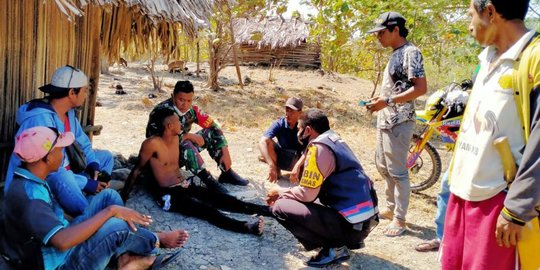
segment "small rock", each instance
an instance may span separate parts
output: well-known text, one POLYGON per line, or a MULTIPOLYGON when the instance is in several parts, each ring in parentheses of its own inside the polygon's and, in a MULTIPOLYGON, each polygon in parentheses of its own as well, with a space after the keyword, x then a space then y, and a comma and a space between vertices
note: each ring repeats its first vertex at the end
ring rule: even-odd
POLYGON ((119 169, 112 171, 111 176, 112 179, 124 181, 127 179, 131 171, 130 169, 126 168, 123 168, 119 169))
POLYGON ((115 92, 115 94, 120 95, 124 95, 128 93, 122 89, 117 89, 115 92))
POLYGON ((130 166, 130 167, 135 165, 136 164, 138 160, 138 156, 134 154, 133 154, 129 156, 128 161, 128 166, 130 166))
POLYGON ((114 153, 114 165, 113 170, 114 170, 127 167, 128 163, 128 161, 122 154, 118 153, 114 153))
POLYGON ((246 149, 248 153, 249 152, 253 152, 253 148, 250 147, 246 149))
POLYGON ((220 265, 221 269, 222 270, 233 270, 229 267, 224 265, 220 265))
POLYGON ((280 93, 282 93, 286 90, 284 88, 277 86, 273 89, 280 93))
POLYGON ((247 85, 251 83, 252 81, 250 77, 246 75, 245 75, 243 80, 245 85, 247 85))

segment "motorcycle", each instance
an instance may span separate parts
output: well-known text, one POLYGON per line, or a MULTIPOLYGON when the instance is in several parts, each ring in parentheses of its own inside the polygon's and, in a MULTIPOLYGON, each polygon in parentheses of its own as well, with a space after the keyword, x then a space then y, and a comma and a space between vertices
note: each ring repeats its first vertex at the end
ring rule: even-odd
POLYGON ((472 81, 468 80, 458 83, 451 83, 446 87, 435 92, 427 99, 424 110, 416 110, 416 119, 417 125, 421 127, 419 133, 413 135, 406 164, 409 171, 409 175, 411 183, 411 191, 416 192, 425 190, 431 187, 439 180, 442 170, 442 165, 440 154, 430 141, 436 133, 448 151, 453 151, 463 116, 468 97, 468 90, 472 88, 472 81))

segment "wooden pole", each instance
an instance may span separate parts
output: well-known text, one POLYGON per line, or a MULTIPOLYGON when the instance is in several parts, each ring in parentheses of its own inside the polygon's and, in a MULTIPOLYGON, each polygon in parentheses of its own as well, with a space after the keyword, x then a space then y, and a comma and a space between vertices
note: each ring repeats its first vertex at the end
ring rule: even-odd
POLYGON ((92 7, 93 14, 91 22, 91 34, 90 36, 91 40, 91 54, 90 58, 91 60, 90 75, 92 86, 92 94, 89 101, 89 114, 88 125, 94 125, 94 120, 96 103, 97 97, 101 65, 100 35, 99 35, 101 28, 101 16, 103 12, 100 8, 92 7))

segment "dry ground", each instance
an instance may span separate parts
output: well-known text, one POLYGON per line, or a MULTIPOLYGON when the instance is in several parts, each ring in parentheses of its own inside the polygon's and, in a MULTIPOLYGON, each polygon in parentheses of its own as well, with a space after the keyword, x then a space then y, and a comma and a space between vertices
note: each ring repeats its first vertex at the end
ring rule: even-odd
MULTIPOLYGON (((248 189, 228 187, 245 199, 260 202, 271 185, 265 180, 267 167, 257 161, 257 141, 270 123, 284 113, 283 104, 288 96, 301 96, 306 107, 317 107, 326 111, 332 124, 332 128, 342 136, 359 158, 364 168, 376 183, 381 205, 385 205, 383 193, 384 184, 376 170, 373 161, 375 142, 375 118, 356 105, 360 99, 365 99, 371 94, 372 86, 370 82, 346 75, 326 74, 311 70, 273 70, 273 83, 268 80, 270 72, 269 68, 241 67, 242 74, 251 77, 252 83, 240 91, 233 67, 228 67, 222 71, 220 79, 225 90, 217 92, 205 88, 205 78, 186 77, 194 83, 196 90, 196 99, 194 103, 199 105, 222 125, 230 145, 234 169, 251 180, 248 189)), ((294 238, 274 220, 267 220, 265 235, 261 238, 227 232, 202 221, 170 213, 163 213, 139 192, 129 201, 128 205, 156 215, 164 215, 153 225, 154 229, 182 227, 192 231, 191 240, 185 248, 185 252, 170 269, 304 269, 303 261, 316 253, 301 249, 294 238), (145 205, 136 200, 143 200, 145 205)), ((107 149, 128 156, 137 153, 144 136, 147 118, 152 106, 169 97, 176 81, 182 79, 182 75, 160 71, 166 92, 160 94, 153 91, 149 74, 140 64, 130 63, 129 68, 111 67, 111 75, 101 75, 98 101, 104 106, 96 108, 96 123, 104 126, 102 134, 94 138, 94 147, 107 149), (122 96, 114 94, 113 79, 117 79, 128 94, 122 96), (158 95, 154 100, 145 98, 151 93, 158 95)), ((439 190, 437 185, 421 194, 412 194, 408 219, 408 231, 403 237, 389 238, 381 234, 388 221, 382 221, 366 240, 366 248, 354 251, 350 261, 331 269, 439 269, 435 252, 425 254, 414 251, 414 246, 421 241, 434 237, 435 194, 439 190)), ((216 165, 205 155, 210 171, 217 173, 216 165)), ((447 154, 443 154, 443 170, 447 165, 447 154)), ((158 66, 160 70, 166 67, 158 66)))

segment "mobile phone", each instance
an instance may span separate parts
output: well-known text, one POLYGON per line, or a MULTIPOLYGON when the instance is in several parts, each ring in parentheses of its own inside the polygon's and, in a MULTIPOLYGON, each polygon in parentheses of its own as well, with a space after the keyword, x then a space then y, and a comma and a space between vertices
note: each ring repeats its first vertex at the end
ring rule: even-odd
POLYGON ((368 101, 362 100, 358 102, 358 105, 361 106, 365 106, 371 102, 368 101))

